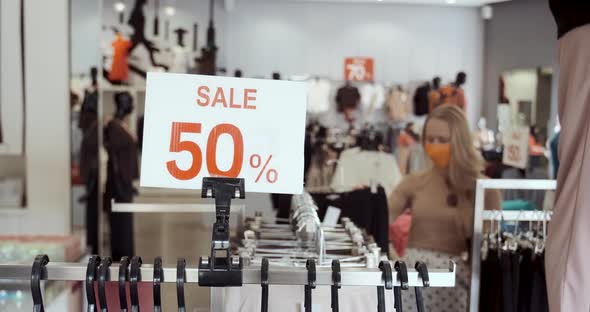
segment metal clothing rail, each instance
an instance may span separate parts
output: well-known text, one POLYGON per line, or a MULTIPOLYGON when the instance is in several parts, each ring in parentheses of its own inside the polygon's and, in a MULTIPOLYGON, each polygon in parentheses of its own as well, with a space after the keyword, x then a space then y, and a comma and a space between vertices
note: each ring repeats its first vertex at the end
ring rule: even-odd
POLYGON ((483 225, 484 221, 549 221, 551 216, 551 211, 485 211, 485 191, 489 189, 501 190, 505 189, 516 190, 556 190, 556 180, 531 180, 509 179, 482 179, 477 181, 474 214, 474 229, 471 254, 472 256, 471 263, 472 272, 470 298, 470 312, 477 312, 479 309, 479 299, 481 263, 481 246, 483 239, 483 225))
MULTIPOLYGON (((56 263, 49 262, 41 273, 41 280, 72 281, 84 281, 86 278, 87 264, 79 263, 56 263)), ((341 286, 384 286, 383 273, 379 269, 341 269, 341 286)), ((273 285, 306 285, 308 274, 307 268, 298 268, 270 267, 268 274, 268 284, 273 285)), ((455 263, 449 262, 449 269, 429 269, 430 287, 454 287, 456 267, 455 263)), ((31 280, 31 266, 24 264, 0 264, 0 280, 31 280)), ((243 272, 243 284, 261 284, 261 272, 259 267, 244 267, 243 272)), ((333 285, 332 269, 318 267, 316 273, 316 285, 333 285)), ((140 267, 141 282, 154 282, 154 270, 152 265, 145 264, 140 267)), ((177 267, 163 267, 163 283, 176 283, 177 277, 177 267)), ((423 287, 423 282, 416 270, 408 270, 408 281, 410 287, 423 287)), ((199 269, 195 267, 186 267, 186 283, 198 283, 199 269)), ((110 268, 110 274, 109 281, 118 281, 119 271, 118 265, 113 264, 110 268)), ((393 280, 393 286, 400 286, 400 282, 393 280)))

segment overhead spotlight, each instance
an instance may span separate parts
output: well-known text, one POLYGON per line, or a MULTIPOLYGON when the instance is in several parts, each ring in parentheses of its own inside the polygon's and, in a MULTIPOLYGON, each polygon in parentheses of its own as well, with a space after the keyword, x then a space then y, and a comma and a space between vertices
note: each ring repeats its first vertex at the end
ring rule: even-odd
POLYGON ((456 4, 457 1, 455 0, 446 0, 447 4, 456 4))
POLYGON ((114 10, 119 13, 124 11, 125 9, 125 4, 123 2, 119 1, 114 4, 114 10))
POLYGON ((164 9, 165 14, 169 16, 174 16, 176 11, 176 9, 172 6, 166 6, 164 9))

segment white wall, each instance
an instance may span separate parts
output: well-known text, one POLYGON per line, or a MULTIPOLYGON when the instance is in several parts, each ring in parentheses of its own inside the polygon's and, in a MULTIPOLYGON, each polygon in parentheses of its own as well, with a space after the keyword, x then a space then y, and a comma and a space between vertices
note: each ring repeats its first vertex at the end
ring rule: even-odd
MULTIPOLYGON (((372 3, 366 4, 343 3, 293 2, 269 0, 236 0, 232 11, 223 11, 222 1, 217 1, 216 14, 217 39, 220 47, 218 65, 227 68, 229 73, 239 67, 248 77, 259 76, 268 77, 276 70, 286 77, 293 74, 304 73, 327 76, 336 80, 343 79, 343 58, 350 56, 372 56, 376 63, 376 80, 389 83, 402 83, 427 80, 438 74, 447 82, 451 81, 459 70, 466 70, 469 80, 465 88, 469 103, 469 118, 473 125, 481 110, 483 77, 483 23, 477 8, 372 3)), ((173 20, 172 29, 181 26, 192 32, 192 22, 199 22, 199 46, 204 45, 206 26, 208 19, 208 1, 181 1, 176 1, 177 13, 173 20)), ((104 25, 118 24, 113 8, 114 0, 105 0, 103 7, 104 25)), ((146 7, 146 33, 151 35, 154 15, 152 0, 146 7)), ((187 35, 187 45, 191 43, 192 33, 187 35)), ((127 10, 131 9, 132 1, 127 1, 127 10)))
POLYGON ((517 104, 521 101, 531 101, 531 121, 535 122, 536 118, 537 90, 538 82, 538 78, 536 69, 526 70, 515 70, 506 72, 502 74, 505 85, 505 93, 510 102, 511 107, 513 112, 513 116, 517 116, 519 109, 517 104))
POLYGON ((71 37, 71 71, 73 75, 78 75, 82 74, 89 75, 89 69, 94 66, 98 66, 101 58, 99 49, 101 21, 98 12, 100 12, 100 1, 94 0, 70 0, 71 12, 71 27, 70 31, 71 37))
MULTIPOLYGON (((23 151, 23 97, 22 74, 21 39, 20 14, 21 1, 12 1, 0 1, 0 71, 0 126, 2 133, 2 141, 0 141, 0 155, 21 155, 23 151)), ((0 175, 5 172, 1 171, 0 175)))
POLYGON ((551 116, 547 129, 553 129, 557 112, 557 89, 558 83, 557 46, 557 29, 547 1, 533 0, 516 0, 492 5, 494 14, 492 19, 485 23, 485 85, 483 114, 487 119, 489 128, 496 128, 497 110, 499 87, 499 78, 502 73, 509 70, 549 66, 553 68, 551 116))
POLYGON ((19 233, 62 234, 69 233, 71 229, 70 209, 70 152, 69 131, 70 125, 68 84, 69 85, 68 0, 26 0, 25 5, 25 46, 26 104, 27 108, 26 119, 26 167, 27 209, 21 214, 3 214, 0 218, 0 233, 19 233))
POLYGON ((318 74, 338 80, 344 79, 343 68, 344 58, 348 56, 372 56, 375 60, 376 80, 389 83, 405 83, 418 80, 428 80, 440 74, 447 83, 454 78, 458 70, 466 70, 469 80, 465 87, 469 105, 469 116, 472 123, 479 116, 482 97, 483 71, 483 24, 477 8, 469 8, 372 3, 368 4, 343 4, 308 2, 295 3, 269 0, 242 0, 236 2, 236 8, 229 12, 226 22, 226 36, 223 42, 226 52, 228 70, 232 72, 236 68, 241 68, 246 76, 260 76, 269 77, 273 71, 279 71, 284 77, 299 73, 318 74))

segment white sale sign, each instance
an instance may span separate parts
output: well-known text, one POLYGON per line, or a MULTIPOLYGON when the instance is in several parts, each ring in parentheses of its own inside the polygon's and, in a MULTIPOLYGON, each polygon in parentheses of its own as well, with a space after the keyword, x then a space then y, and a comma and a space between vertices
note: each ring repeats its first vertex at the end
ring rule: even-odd
POLYGON ((513 127, 506 131, 503 140, 504 147, 503 158, 503 164, 517 168, 526 169, 529 156, 529 147, 528 143, 529 135, 529 131, 527 127, 513 127))
POLYGON ((279 81, 162 73, 149 73, 147 77, 144 130, 140 186, 153 187, 200 189, 203 177, 220 177, 245 178, 246 192, 281 193, 300 194, 303 190, 304 140, 306 108, 306 84, 299 82, 279 81))

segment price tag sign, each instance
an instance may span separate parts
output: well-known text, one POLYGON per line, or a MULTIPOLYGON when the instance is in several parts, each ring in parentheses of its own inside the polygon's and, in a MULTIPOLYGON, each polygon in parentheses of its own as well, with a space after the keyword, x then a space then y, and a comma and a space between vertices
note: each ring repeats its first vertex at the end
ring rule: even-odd
POLYGON ((503 140, 504 147, 503 158, 503 164, 517 168, 525 169, 527 165, 529 156, 528 141, 529 135, 529 131, 527 127, 514 127, 506 131, 503 140))
POLYGON ((201 189, 202 177, 219 177, 244 178, 247 192, 300 194, 303 190, 304 139, 306 103, 306 87, 304 83, 294 82, 164 73, 148 73, 147 79, 143 144, 140 185, 144 187, 155 187, 193 189, 201 189))

